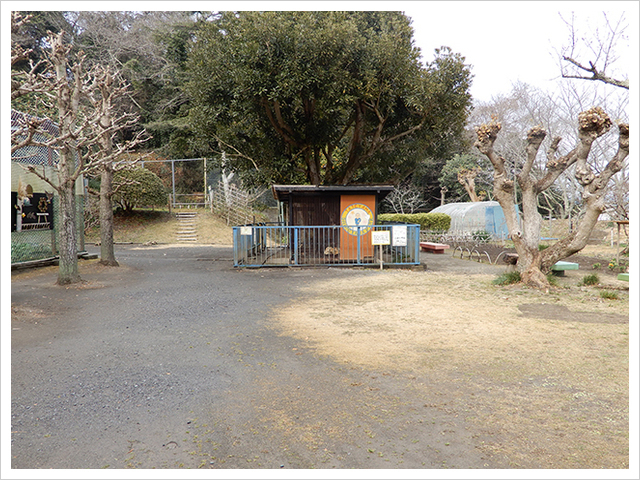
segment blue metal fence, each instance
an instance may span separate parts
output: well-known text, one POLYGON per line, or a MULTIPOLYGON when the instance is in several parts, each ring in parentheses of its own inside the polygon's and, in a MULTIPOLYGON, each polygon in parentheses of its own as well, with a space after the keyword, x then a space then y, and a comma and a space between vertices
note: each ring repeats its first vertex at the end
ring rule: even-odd
POLYGON ((419 225, 394 225, 350 226, 346 229, 340 226, 302 226, 247 225, 233 227, 234 267, 286 266, 316 266, 380 264, 381 255, 383 265, 419 265, 419 225), (372 245, 379 240, 372 240, 373 236, 386 231, 389 245, 372 245))

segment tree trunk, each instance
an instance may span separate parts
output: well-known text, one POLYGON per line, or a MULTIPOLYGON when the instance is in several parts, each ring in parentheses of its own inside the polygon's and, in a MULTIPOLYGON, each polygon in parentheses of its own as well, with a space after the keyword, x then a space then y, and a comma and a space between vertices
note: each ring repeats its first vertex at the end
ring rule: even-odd
POLYGON ((448 188, 444 186, 442 186, 441 189, 441 202, 440 204, 441 206, 445 204, 445 195, 448 191, 448 188))
POLYGON ((59 120, 58 125, 60 137, 65 138, 59 151, 59 161, 58 170, 61 220, 59 234, 59 271, 57 283, 61 285, 76 283, 81 281, 78 271, 76 210, 75 193, 75 181, 79 176, 80 166, 76 170, 76 161, 82 161, 78 151, 76 142, 73 140, 82 82, 81 67, 77 64, 70 68, 74 75, 73 84, 69 84, 69 71, 67 57, 70 49, 63 44, 62 33, 52 37, 52 59, 59 84, 56 93, 59 120))
POLYGON ((308 178, 310 183, 317 186, 321 184, 322 180, 321 176, 318 156, 316 150, 312 151, 311 147, 308 147, 304 152, 305 163, 307 164, 308 174, 308 178))
POLYGON ((546 287, 548 283, 545 272, 541 270, 541 266, 542 256, 539 250, 539 246, 542 218, 538 210, 537 194, 533 186, 527 183, 521 185, 522 195, 522 235, 513 241, 519 257, 517 265, 520 272, 523 283, 530 286, 537 287, 546 287))
POLYGON ((109 164, 105 164, 101 173, 100 198, 100 221, 101 243, 101 254, 100 264, 108 266, 120 266, 115 258, 114 243, 114 223, 112 198, 113 188, 113 167, 109 164))
POLYGON ((78 269, 76 210, 74 183, 70 182, 65 182, 59 190, 60 202, 60 223, 58 247, 59 255, 59 266, 57 284, 64 285, 80 282, 81 280, 78 269))

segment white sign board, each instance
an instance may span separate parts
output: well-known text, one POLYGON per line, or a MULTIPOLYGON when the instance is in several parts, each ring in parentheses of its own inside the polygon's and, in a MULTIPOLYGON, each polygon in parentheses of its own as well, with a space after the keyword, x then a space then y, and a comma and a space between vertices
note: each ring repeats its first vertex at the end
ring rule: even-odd
POLYGON ((387 230, 383 230, 385 231, 373 231, 372 234, 372 245, 389 245, 390 243, 390 234, 391 232, 387 230))
POLYGON ((393 242, 393 246, 407 246, 407 225, 392 225, 393 242))
POLYGON ((240 234, 243 236, 248 236, 252 235, 252 227, 248 226, 244 226, 240 227, 240 234))

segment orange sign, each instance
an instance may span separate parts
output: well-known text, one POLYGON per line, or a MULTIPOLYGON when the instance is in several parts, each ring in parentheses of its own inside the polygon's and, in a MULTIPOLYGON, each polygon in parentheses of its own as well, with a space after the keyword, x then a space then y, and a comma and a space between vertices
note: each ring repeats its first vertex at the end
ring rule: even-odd
POLYGON ((344 260, 354 260, 358 258, 358 242, 360 246, 360 258, 372 257, 374 253, 371 237, 371 231, 375 221, 375 209, 376 199, 375 195, 342 195, 340 200, 341 222, 342 229, 340 235, 340 258, 344 260))

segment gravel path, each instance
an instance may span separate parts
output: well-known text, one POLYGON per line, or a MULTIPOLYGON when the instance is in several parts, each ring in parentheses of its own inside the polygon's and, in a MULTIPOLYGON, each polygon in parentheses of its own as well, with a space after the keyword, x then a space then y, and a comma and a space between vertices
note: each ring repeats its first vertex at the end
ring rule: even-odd
MULTIPOLYGON (((270 312, 296 297, 296 288, 320 280, 349 277, 355 282, 365 282, 368 270, 331 268, 234 270, 231 249, 207 246, 118 246, 117 257, 123 266, 109 269, 92 264, 80 271, 87 284, 68 288, 54 286, 55 268, 12 274, 11 468, 90 468, 491 468, 504 466, 478 448, 491 433, 474 431, 457 413, 446 408, 447 400, 434 391, 431 399, 417 396, 412 387, 425 379, 346 367, 297 345, 295 339, 273 329, 269 320, 270 312)), ((505 269, 442 256, 422 254, 428 268, 449 268, 464 273, 501 273, 505 269)))

